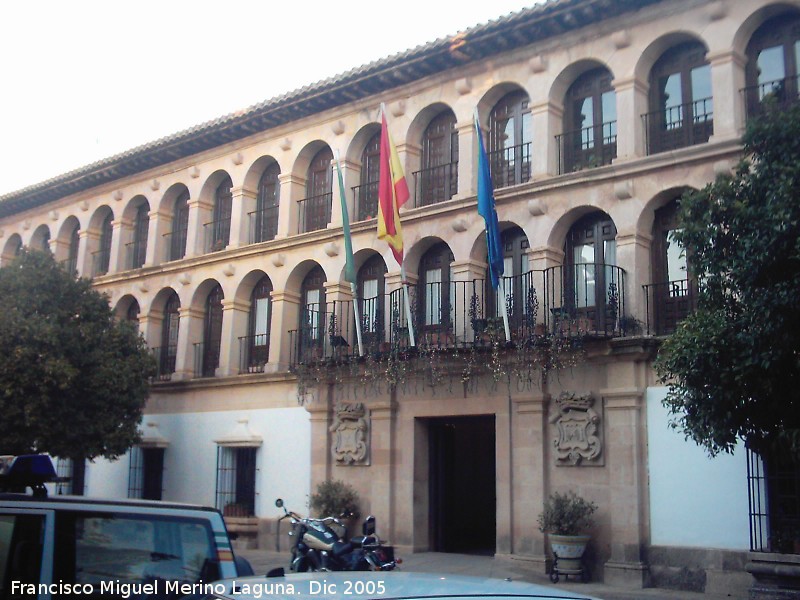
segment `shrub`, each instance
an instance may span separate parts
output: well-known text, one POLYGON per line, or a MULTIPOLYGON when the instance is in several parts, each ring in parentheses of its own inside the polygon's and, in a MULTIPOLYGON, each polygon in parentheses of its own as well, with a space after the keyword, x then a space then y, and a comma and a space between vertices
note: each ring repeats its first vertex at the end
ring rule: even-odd
POLYGON ((587 531, 593 525, 593 513, 598 509, 594 502, 588 501, 571 491, 565 494, 553 493, 545 500, 544 509, 537 519, 540 531, 560 535, 578 535, 587 531))
POLYGON ((357 493, 351 485, 338 480, 327 480, 318 484, 315 493, 310 496, 309 503, 311 509, 320 517, 333 516, 337 517, 343 514, 350 515, 354 518, 359 517, 359 498, 357 493))

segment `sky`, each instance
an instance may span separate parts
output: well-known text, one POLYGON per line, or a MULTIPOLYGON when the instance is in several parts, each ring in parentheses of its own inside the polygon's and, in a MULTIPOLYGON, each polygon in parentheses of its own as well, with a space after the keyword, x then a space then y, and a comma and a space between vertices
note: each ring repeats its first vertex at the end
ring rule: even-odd
POLYGON ((128 2, 109 0, 42 0, 37 2, 9 1, 0 3, 0 196, 244 108, 373 61, 455 33, 534 4, 535 0, 452 1, 420 0, 387 1, 251 0, 140 0, 128 2))

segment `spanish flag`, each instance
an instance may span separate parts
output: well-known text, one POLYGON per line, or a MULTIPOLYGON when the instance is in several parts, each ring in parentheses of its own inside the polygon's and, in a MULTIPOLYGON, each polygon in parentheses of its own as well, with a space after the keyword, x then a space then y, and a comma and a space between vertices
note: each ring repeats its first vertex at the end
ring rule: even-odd
POLYGON ((377 239, 386 240, 390 247, 398 264, 402 266, 403 258, 403 242, 399 212, 399 208, 409 199, 409 190, 396 149, 389 135, 385 114, 382 110, 382 124, 380 146, 377 229, 377 239))

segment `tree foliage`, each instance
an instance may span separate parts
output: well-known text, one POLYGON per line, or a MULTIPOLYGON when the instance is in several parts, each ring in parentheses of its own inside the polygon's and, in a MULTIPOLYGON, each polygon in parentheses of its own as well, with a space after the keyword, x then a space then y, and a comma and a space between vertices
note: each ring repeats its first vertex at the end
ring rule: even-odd
POLYGON ((750 125, 742 141, 747 158, 732 175, 722 176, 700 191, 686 194, 680 201, 679 228, 673 235, 688 250, 691 269, 699 282, 698 308, 663 345, 656 361, 656 370, 670 388, 664 402, 674 416, 673 424, 712 454, 732 451, 739 439, 758 452, 777 446, 799 453, 800 411, 800 186, 800 107, 782 112, 773 109, 750 125))
POLYGON ((76 279, 59 266, 49 253, 24 250, 19 257, 0 270, 0 411, 0 453, 47 452, 57 456, 75 458, 118 457, 138 440, 138 427, 149 388, 148 379, 155 374, 155 363, 143 340, 130 323, 115 320, 106 297, 93 290, 88 280, 76 279))

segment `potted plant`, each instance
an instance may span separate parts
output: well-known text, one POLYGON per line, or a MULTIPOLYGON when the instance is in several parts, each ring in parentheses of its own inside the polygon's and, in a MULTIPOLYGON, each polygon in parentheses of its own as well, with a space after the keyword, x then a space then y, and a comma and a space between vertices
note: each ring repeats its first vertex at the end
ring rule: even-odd
POLYGON ((596 504, 579 496, 574 491, 570 491, 565 494, 554 492, 545 500, 544 507, 537 520, 541 532, 548 534, 552 550, 558 562, 558 570, 565 573, 582 573, 581 560, 590 537, 586 532, 593 526, 593 515, 597 508, 596 504))
POLYGON ((309 497, 309 505, 311 509, 317 516, 322 518, 331 516, 342 518, 346 529, 348 523, 352 523, 360 514, 358 494, 352 486, 340 480, 327 480, 319 483, 316 488, 316 492, 309 497))

